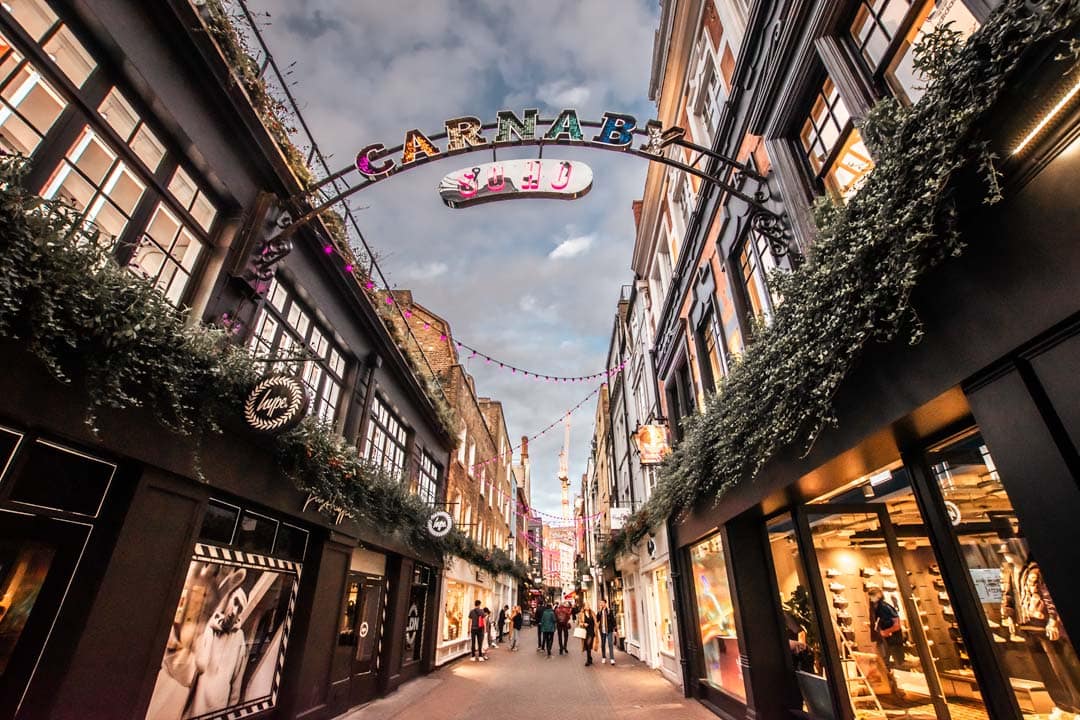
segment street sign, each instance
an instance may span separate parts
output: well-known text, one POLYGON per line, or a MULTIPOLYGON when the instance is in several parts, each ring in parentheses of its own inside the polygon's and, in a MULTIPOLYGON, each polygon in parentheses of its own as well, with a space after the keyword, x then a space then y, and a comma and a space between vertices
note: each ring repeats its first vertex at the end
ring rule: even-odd
POLYGON ((447 511, 436 511, 428 518, 427 527, 429 534, 437 538, 445 537, 452 529, 453 523, 452 517, 447 511))
POLYGON ((520 159, 481 164, 456 171, 445 176, 440 183, 438 190, 441 198, 448 207, 459 208, 493 201, 524 198, 574 200, 588 193, 592 186, 594 171, 584 162, 550 159, 520 159))

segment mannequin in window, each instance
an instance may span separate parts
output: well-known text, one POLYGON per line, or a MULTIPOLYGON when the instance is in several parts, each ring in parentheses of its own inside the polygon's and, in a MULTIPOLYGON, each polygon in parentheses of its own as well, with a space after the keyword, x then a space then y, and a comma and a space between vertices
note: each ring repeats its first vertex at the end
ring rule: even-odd
POLYGON ((1003 624, 1013 633, 1022 637, 1043 681, 1057 708, 1074 713, 1080 713, 1080 692, 1077 688, 1077 679, 1080 675, 1077 659, 1057 613, 1055 605, 1044 580, 1038 563, 1031 556, 1021 567, 1012 553, 1005 553, 1002 570, 1003 584, 1003 624))

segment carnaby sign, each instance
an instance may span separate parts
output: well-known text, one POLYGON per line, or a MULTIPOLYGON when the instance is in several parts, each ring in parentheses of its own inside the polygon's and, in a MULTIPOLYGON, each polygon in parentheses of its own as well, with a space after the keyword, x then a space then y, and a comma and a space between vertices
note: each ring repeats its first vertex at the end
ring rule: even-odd
POLYGON ((456 171, 445 176, 440 183, 438 190, 441 198, 446 205, 452 208, 459 208, 494 201, 519 198, 572 200, 584 196, 592 188, 593 170, 583 162, 551 159, 528 159, 486 163, 456 171))
POLYGON ((282 375, 272 375, 259 380, 248 394, 244 407, 244 417, 250 427, 259 432, 274 434, 280 433, 292 428, 302 420, 307 410, 308 400, 304 385, 298 378, 282 375))
POLYGON ((484 125, 476 116, 462 116, 445 120, 445 133, 428 135, 416 128, 406 131, 398 160, 388 157, 394 152, 381 143, 368 144, 356 155, 355 168, 368 180, 377 181, 409 167, 431 160, 482 149, 526 145, 581 145, 613 150, 629 150, 635 134, 648 135, 647 146, 654 154, 659 147, 660 125, 653 120, 643 129, 637 127, 637 120, 633 115, 605 111, 600 121, 581 121, 575 109, 563 109, 555 119, 540 119, 538 109, 525 109, 521 118, 512 110, 498 110, 495 123, 484 125), (583 132, 583 127, 600 129, 596 134, 583 132), (445 147, 436 142, 444 139, 445 147))

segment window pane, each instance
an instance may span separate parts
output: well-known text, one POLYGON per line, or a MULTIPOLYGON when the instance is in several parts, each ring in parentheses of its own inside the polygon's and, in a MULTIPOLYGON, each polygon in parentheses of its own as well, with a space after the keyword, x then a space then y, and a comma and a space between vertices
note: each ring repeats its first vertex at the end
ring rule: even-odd
POLYGON ((168 189, 185 208, 190 208, 197 192, 197 188, 194 182, 186 172, 182 168, 178 168, 169 184, 168 189))
POLYGON ((227 546, 231 544, 239 513, 238 508, 210 501, 206 510, 199 538, 208 542, 227 546))
POLYGON ((925 78, 916 73, 913 66, 914 56, 913 48, 921 40, 924 35, 932 32, 944 23, 952 23, 951 29, 960 32, 964 40, 979 28, 979 24, 962 1, 944 1, 940 2, 927 2, 886 71, 886 80, 894 92, 900 97, 914 103, 922 96, 925 90, 925 78))
POLYGON ((96 68, 96 63, 82 45, 76 39, 68 28, 64 26, 59 29, 44 46, 44 49, 76 87, 81 87, 89 75, 96 68))
POLYGON ((1032 555, 1006 489, 981 435, 973 434, 945 445, 929 455, 931 464, 946 504, 953 513, 953 528, 976 592, 999 661, 1007 673, 1021 709, 1026 715, 1050 713, 1053 708, 1080 709, 1080 662, 1062 620, 1057 614, 1051 592, 1067 586, 1070 578, 1046 577, 1032 555))
POLYGON ((1 5, 6 9, 31 37, 36 40, 40 40, 58 19, 56 15, 44 0, 5 0, 1 5))
POLYGON ((216 215, 216 209, 203 193, 199 192, 190 209, 191 214, 204 230, 208 231, 216 215))
POLYGON ((721 538, 719 534, 694 546, 690 550, 699 619, 699 628, 705 663, 706 681, 717 688, 727 692, 745 702, 746 696, 740 660, 740 653, 735 622, 732 595, 721 538))
POLYGON ((0 556, 3 560, 2 568, 5 572, 0 573, 0 600, 4 601, 0 607, 3 611, 0 615, 0 678, 6 670, 46 579, 56 551, 43 544, 29 541, 4 539, 0 544, 0 556))
POLYGON ((32 153, 66 106, 66 102, 46 83, 32 66, 25 64, 2 91, 3 104, 0 108, 0 135, 7 150, 27 155, 32 153))
POLYGON ((270 518, 245 511, 241 516, 236 531, 234 542, 235 546, 243 550, 263 554, 270 554, 276 537, 278 522, 270 518))
POLYGON ((873 167, 869 152, 861 140, 861 135, 857 129, 852 129, 843 146, 825 174, 823 179, 827 190, 835 196, 845 200, 851 197, 858 189, 873 167))
POLYGON ((98 109, 100 114, 125 142, 130 139, 140 119, 128 102, 117 89, 113 88, 102 103, 98 109))
POLYGON ((164 146, 150 130, 143 124, 137 131, 130 144, 132 149, 151 171, 156 170, 165 153, 164 146))

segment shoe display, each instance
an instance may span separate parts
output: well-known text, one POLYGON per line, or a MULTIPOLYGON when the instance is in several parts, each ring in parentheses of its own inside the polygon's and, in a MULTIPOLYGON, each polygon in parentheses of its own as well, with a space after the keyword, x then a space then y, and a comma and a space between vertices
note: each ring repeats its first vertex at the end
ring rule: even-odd
POLYGON ((878 569, 879 574, 883 576, 895 576, 895 573, 892 568, 885 566, 880 566, 878 569))
POLYGON ((940 569, 937 564, 933 564, 929 566, 928 571, 933 575, 941 576, 940 569))
POLYGON ((852 618, 849 616, 841 616, 837 615, 836 621, 838 625, 847 627, 852 625, 852 618))
POLYGON ((874 576, 876 571, 872 568, 861 568, 859 572, 860 577, 867 578, 874 576))
POLYGON ((839 577, 841 574, 840 570, 833 568, 828 568, 825 573, 825 577, 832 578, 839 577))
POLYGON ((939 578, 935 578, 933 581, 933 587, 939 590, 944 590, 945 586, 943 580, 939 578))
POLYGON ((882 582, 882 588, 887 591, 895 591, 898 589, 898 585, 894 581, 886 580, 882 582))
POLYGON ((950 601, 948 594, 943 591, 938 593, 938 599, 945 603, 949 603, 950 601))
POLYGON ((837 582, 833 582, 828 585, 829 590, 834 593, 840 593, 847 589, 843 584, 837 582))
POLYGON ((849 601, 845 598, 841 596, 837 596, 833 598, 832 603, 834 607, 841 610, 845 608, 849 605, 849 601))

